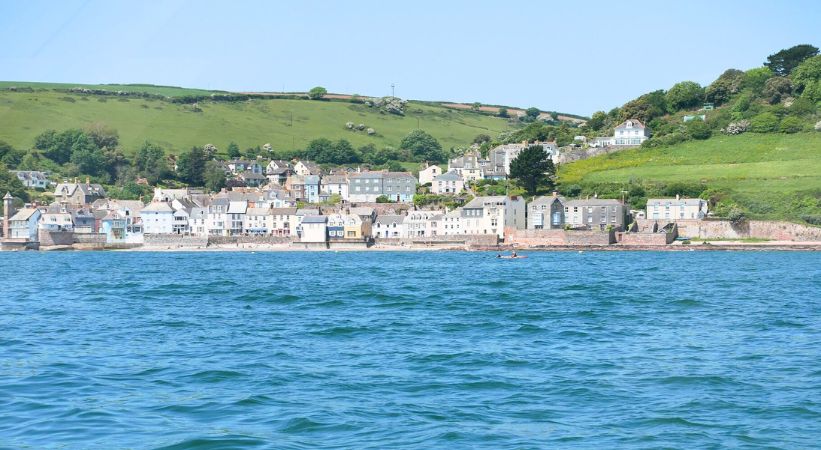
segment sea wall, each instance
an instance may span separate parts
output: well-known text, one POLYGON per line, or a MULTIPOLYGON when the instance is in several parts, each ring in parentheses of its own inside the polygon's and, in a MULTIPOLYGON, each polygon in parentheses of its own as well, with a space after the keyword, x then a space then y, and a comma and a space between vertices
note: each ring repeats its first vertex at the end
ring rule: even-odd
POLYGON ((381 238, 375 239, 376 243, 381 245, 390 246, 450 246, 454 245, 465 246, 496 246, 499 240, 495 234, 480 234, 478 235, 450 235, 424 236, 396 238, 381 238))
POLYGON ((75 240, 74 231, 52 231, 40 229, 38 231, 38 238, 41 246, 45 247, 52 246, 66 246, 74 244, 75 240))
POLYGON ((104 248, 106 241, 106 235, 102 233, 75 233, 73 234, 74 238, 73 248, 81 250, 95 250, 104 248))
POLYGON ((294 241, 294 238, 287 236, 257 235, 242 235, 240 236, 208 236, 207 241, 208 245, 220 245, 243 244, 263 244, 276 245, 289 244, 294 241))
POLYGON ((666 245, 672 243, 675 238, 671 233, 661 233, 639 232, 637 233, 622 233, 620 241, 620 245, 635 246, 651 246, 666 245))
MULTIPOLYGON (((680 236, 684 237, 706 239, 729 239, 758 238, 785 241, 821 241, 821 227, 816 227, 781 221, 768 221, 752 220, 736 225, 727 220, 719 220, 708 219, 704 220, 676 220, 680 236)), ((638 221, 639 228, 643 230, 651 227, 655 221, 646 219, 638 221)), ((660 220, 659 225, 665 225, 660 220)))
POLYGON ((519 230, 507 229, 506 234, 507 238, 506 242, 519 246, 604 246, 616 243, 615 231, 581 230, 542 229, 528 230, 519 230))
POLYGON ((208 244, 208 238, 200 236, 191 236, 172 234, 144 234, 144 247, 151 247, 178 248, 184 247, 195 248, 205 248, 208 244))

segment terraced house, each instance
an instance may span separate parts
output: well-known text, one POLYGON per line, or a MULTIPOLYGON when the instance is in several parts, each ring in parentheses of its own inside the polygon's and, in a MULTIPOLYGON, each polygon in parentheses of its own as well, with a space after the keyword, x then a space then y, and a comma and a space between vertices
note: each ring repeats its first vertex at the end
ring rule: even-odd
POLYGON ((377 198, 383 195, 392 201, 408 203, 413 201, 413 197, 416 191, 417 180, 410 173, 404 172, 364 172, 351 174, 348 179, 349 184, 348 191, 349 200, 352 202, 375 202, 377 198))

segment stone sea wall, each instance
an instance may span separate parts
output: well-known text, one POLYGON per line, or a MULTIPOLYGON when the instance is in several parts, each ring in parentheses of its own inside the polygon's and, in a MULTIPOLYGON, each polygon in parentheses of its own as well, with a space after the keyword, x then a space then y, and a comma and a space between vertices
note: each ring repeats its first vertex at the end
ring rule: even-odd
POLYGON ((144 247, 154 247, 177 248, 183 247, 198 248, 196 247, 205 248, 208 244, 208 237, 178 235, 174 234, 144 234, 144 247))
MULTIPOLYGON (((766 221, 752 220, 736 225, 726 220, 682 220, 676 221, 679 231, 679 236, 684 237, 706 239, 730 239, 757 238, 784 241, 821 241, 821 228, 781 221, 766 221)), ((637 223, 642 230, 652 226, 654 220, 642 220, 637 223)))
POLYGON ((243 235, 241 236, 208 236, 207 241, 208 245, 219 245, 242 244, 266 244, 277 245, 288 244, 294 241, 294 238, 287 236, 255 235, 243 235))
POLYGON ((505 231, 507 237, 506 242, 518 246, 604 246, 616 243, 615 231, 581 230, 559 230, 551 229, 529 230, 514 230, 510 229, 505 231))

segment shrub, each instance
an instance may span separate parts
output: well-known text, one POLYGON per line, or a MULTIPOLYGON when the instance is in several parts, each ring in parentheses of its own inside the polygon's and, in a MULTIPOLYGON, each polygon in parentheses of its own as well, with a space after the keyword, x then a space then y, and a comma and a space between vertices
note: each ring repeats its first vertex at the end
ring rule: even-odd
POLYGON ((791 94, 792 90, 792 84, 789 78, 783 77, 774 77, 766 80, 762 93, 763 97, 771 104, 776 104, 791 94))
POLYGON ((761 133, 773 132, 778 131, 779 121, 777 116, 770 112, 765 112, 757 115, 750 120, 750 127, 751 131, 761 133))
POLYGON ((803 128, 803 122, 798 118, 793 116, 789 116, 784 118, 781 122, 780 127, 780 131, 784 133, 795 133, 801 131, 803 128))
POLYGON ((749 130, 750 126, 750 121, 745 119, 734 122, 729 123, 726 128, 722 129, 725 134, 734 135, 741 134, 749 130))
POLYGON ((708 139, 711 135, 712 131, 707 123, 701 120, 695 119, 687 122, 685 126, 688 134, 691 138, 695 139, 700 140, 708 139))
POLYGON ((741 209, 735 206, 730 208, 727 217, 733 225, 738 225, 745 222, 747 218, 745 212, 741 209))

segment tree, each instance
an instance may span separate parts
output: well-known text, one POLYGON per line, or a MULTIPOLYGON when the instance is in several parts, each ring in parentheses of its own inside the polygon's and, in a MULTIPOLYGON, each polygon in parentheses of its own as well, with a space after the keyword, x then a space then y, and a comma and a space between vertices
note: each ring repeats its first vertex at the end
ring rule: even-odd
POLYGON ((319 86, 312 88, 308 93, 309 98, 313 100, 317 100, 321 99, 327 94, 327 90, 323 87, 319 86))
POLYGON ((206 161, 204 149, 194 146, 189 151, 181 154, 178 159, 177 164, 178 178, 182 181, 187 183, 192 186, 204 186, 204 173, 206 161))
POLYGON ((525 189, 529 195, 535 195, 540 185, 546 185, 552 188, 553 184, 552 178, 555 173, 555 168, 552 161, 547 153, 542 146, 531 146, 521 151, 519 155, 510 164, 510 177, 518 181, 525 189))
POLYGON ((792 84, 789 78, 778 76, 768 79, 765 83, 762 95, 770 104, 777 104, 792 93, 792 84))
POLYGON ((241 157, 241 152, 239 146, 235 142, 231 141, 228 146, 227 148, 227 152, 229 159, 236 159, 241 157))
POLYGON ((316 161, 318 163, 328 163, 332 161, 334 157, 335 150, 333 142, 325 138, 320 138, 310 141, 304 152, 304 157, 307 159, 316 161))
POLYGON ((773 72, 767 67, 761 67, 748 70, 744 73, 743 83, 742 84, 744 88, 749 89, 755 93, 760 93, 764 86, 766 81, 773 76, 773 72))
POLYGON ((507 118, 509 117, 509 113, 507 108, 502 107, 498 109, 498 116, 502 118, 507 118))
POLYGON ((539 109, 534 107, 530 107, 525 110, 525 114, 524 118, 528 121, 533 121, 537 119, 538 119, 539 115, 540 115, 540 111, 539 109))
POLYGON ((790 74, 794 68, 795 68, 805 60, 811 57, 818 55, 819 49, 811 45, 804 44, 794 46, 790 48, 782 50, 767 57, 767 62, 763 64, 770 69, 775 75, 782 76, 786 76, 790 74))
MULTIPOLYGON (((807 59, 798 66, 795 69, 791 75, 791 78, 798 92, 806 92, 808 86, 812 86, 821 81, 821 54, 807 59)), ((817 98, 814 98, 815 91, 811 95, 805 96, 813 101, 821 100, 821 97, 817 98)))
POLYGON ((17 176, 11 173, 6 166, 0 163, 0 190, 3 197, 8 191, 13 196, 20 199, 25 202, 29 200, 29 196, 24 185, 17 177, 17 176))
POLYGON ((588 127, 592 130, 596 131, 601 130, 605 123, 607 119, 607 115, 602 111, 596 111, 587 122, 588 127))
POLYGON ((731 97, 739 92, 743 86, 744 76, 744 72, 736 69, 727 69, 722 75, 706 88, 705 93, 706 100, 716 105, 720 105, 727 102, 731 97))
POLYGON ((168 176, 169 172, 169 168, 165 156, 164 150, 159 146, 146 141, 140 149, 137 154, 134 162, 138 172, 139 176, 146 178, 150 184, 155 184, 160 180, 168 176))
POLYGON ((668 111, 673 112, 697 106, 703 101, 704 95, 704 89, 698 83, 691 81, 685 81, 675 84, 666 94, 666 100, 668 111))
POLYGON ((471 110, 475 112, 479 112, 481 110, 482 104, 479 102, 474 102, 471 106, 471 110))
POLYGON ((490 142, 493 140, 492 139, 489 135, 485 134, 479 134, 473 139, 472 143, 480 145, 486 142, 490 142))
POLYGON ((46 157, 59 164, 64 164, 70 161, 72 152, 72 148, 79 139, 86 136, 81 130, 74 129, 70 129, 58 134, 55 130, 48 130, 42 133, 35 138, 35 148, 42 151, 46 157))
POLYGON ((96 146, 92 140, 82 133, 71 147, 71 151, 70 162, 77 166, 81 173, 95 176, 100 174, 103 168, 104 160, 104 156, 101 150, 96 146))
POLYGON ((388 164, 388 170, 391 172, 404 172, 405 170, 403 166, 396 161, 390 161, 388 164))
POLYGON ((119 143, 119 139, 118 132, 114 129, 102 123, 97 122, 85 128, 84 132, 94 143, 99 149, 107 148, 112 149, 117 147, 119 143))
POLYGON ((553 121, 557 121, 559 117, 558 113, 555 111, 551 112, 550 111, 550 116, 553 121))
POLYGON ((226 186, 226 177, 225 172, 218 162, 212 160, 207 162, 205 166, 204 176, 203 176, 206 189, 213 192, 217 192, 226 186))
POLYGON ((381 195, 376 198, 376 203, 391 203, 391 200, 385 195, 381 195))
POLYGON ((437 162, 444 161, 445 157, 440 144, 433 136, 420 129, 417 129, 412 131, 401 140, 400 145, 400 149, 408 151, 411 157, 416 161, 426 161, 437 162))
POLYGON ((623 107, 618 110, 618 115, 621 121, 632 119, 637 119, 645 123, 649 122, 655 118, 660 117, 666 114, 668 109, 668 103, 664 90, 657 90, 642 95, 639 97, 626 103, 623 107))

